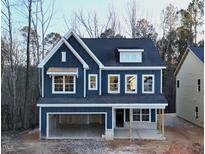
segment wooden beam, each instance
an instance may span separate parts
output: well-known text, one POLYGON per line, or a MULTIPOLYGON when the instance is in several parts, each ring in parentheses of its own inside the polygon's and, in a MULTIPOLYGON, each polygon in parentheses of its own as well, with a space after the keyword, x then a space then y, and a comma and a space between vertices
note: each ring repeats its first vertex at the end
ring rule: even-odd
POLYGON ((129 109, 129 136, 131 140, 132 137, 132 109, 129 109))
POLYGON ((164 136, 164 109, 162 109, 162 129, 161 127, 162 131, 162 135, 164 136))

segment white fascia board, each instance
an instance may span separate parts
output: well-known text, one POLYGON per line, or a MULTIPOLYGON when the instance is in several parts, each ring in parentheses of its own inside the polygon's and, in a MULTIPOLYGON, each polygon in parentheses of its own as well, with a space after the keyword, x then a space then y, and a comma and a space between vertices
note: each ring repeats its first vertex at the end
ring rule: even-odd
POLYGON ((168 104, 157 104, 159 103, 153 104, 155 103, 149 104, 108 104, 104 103, 106 104, 37 104, 38 107, 107 107, 122 108, 160 108, 165 109, 166 106, 168 106, 168 104))
POLYGON ((74 31, 70 30, 64 37, 67 39, 72 35, 75 37, 80 44, 87 52, 99 66, 99 68, 105 67, 104 66, 100 61, 93 53, 88 47, 82 40, 74 31))
POLYGON ((80 56, 77 52, 66 40, 66 39, 63 38, 63 41, 65 44, 71 51, 82 64, 83 64, 83 68, 88 69, 89 69, 89 67, 86 63, 80 56))
POLYGON ((61 46, 64 42, 65 44, 71 51, 76 57, 83 65, 83 66, 85 69, 89 69, 89 67, 86 63, 73 48, 64 38, 61 38, 61 39, 56 45, 43 60, 38 64, 38 68, 42 68, 47 62, 54 54, 61 46))
POLYGON ((107 67, 103 67, 102 70, 157 70, 166 69, 166 66, 145 66, 133 67, 129 66, 131 67, 115 67, 105 66, 107 67))
POLYGON ((54 54, 61 46, 63 43, 63 38, 60 39, 60 40, 55 46, 46 56, 38 65, 37 67, 39 68, 43 68, 43 67, 47 62, 54 54))
POLYGON ((144 52, 144 49, 117 49, 119 53, 120 52, 144 52))

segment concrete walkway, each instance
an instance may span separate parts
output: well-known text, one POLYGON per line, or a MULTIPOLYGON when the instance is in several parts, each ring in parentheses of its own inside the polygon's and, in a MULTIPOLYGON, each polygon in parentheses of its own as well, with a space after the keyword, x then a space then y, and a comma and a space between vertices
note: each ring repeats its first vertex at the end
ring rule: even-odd
MULTIPOLYGON (((133 129, 132 132, 132 136, 131 138, 134 139, 147 139, 160 140, 164 140, 165 138, 160 134, 159 130, 153 129, 133 129)), ((130 134, 129 133, 129 129, 117 128, 115 129, 114 130, 114 138, 119 139, 125 139, 130 138, 130 134)))

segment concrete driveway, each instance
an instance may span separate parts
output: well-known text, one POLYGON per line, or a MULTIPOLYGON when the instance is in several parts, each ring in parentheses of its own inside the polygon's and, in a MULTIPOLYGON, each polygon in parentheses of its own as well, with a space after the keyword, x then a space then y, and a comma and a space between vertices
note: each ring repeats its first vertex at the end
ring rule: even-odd
POLYGON ((196 154, 200 154, 204 152, 203 148, 204 144, 203 137, 204 139, 203 129, 192 124, 179 118, 174 114, 166 114, 165 118, 165 134, 166 140, 159 141, 149 140, 116 140, 112 141, 86 139, 88 140, 39 140, 38 135, 38 129, 30 131, 24 132, 20 134, 13 136, 9 133, 2 133, 2 143, 1 147, 2 149, 2 153, 6 153, 39 154, 41 153, 46 154, 54 153, 65 154, 90 154, 95 153, 99 154, 108 153, 115 154, 119 153, 123 154, 134 153, 148 153, 153 154, 157 153, 162 154, 196 154))

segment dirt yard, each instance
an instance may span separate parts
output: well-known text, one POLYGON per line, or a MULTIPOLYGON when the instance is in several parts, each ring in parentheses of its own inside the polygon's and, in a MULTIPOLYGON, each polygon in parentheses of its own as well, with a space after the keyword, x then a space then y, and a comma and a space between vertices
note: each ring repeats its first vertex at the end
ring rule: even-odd
POLYGON ((181 119, 176 117, 175 114, 169 114, 164 118, 166 118, 165 123, 165 134, 166 140, 161 141, 145 140, 115 140, 113 141, 95 140, 39 140, 38 135, 38 129, 33 130, 28 132, 24 132, 20 134, 13 136, 7 133, 2 133, 1 147, 2 153, 6 153, 13 154, 17 153, 24 154, 50 154, 54 153, 63 154, 90 154, 94 153, 101 154, 105 153, 118 154, 144 153, 147 154, 200 154, 204 153, 203 129, 196 126, 181 119))

